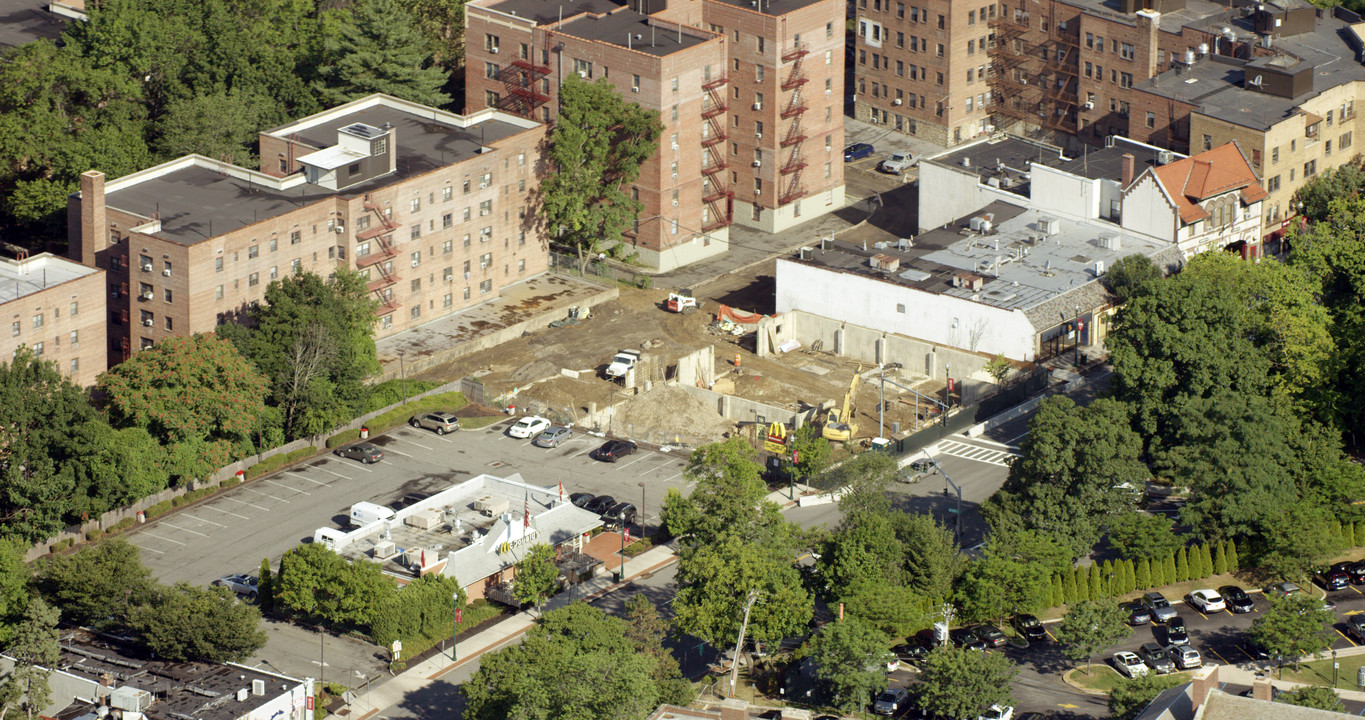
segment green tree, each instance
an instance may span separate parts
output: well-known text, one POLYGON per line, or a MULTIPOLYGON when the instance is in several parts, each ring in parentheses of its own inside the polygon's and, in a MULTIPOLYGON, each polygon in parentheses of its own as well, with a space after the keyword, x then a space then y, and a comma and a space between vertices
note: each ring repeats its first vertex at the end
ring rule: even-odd
POLYGON ((663 522, 671 534, 702 544, 712 543, 723 534, 738 534, 748 539, 758 540, 786 533, 787 525, 776 504, 766 500, 767 490, 761 475, 762 467, 757 463, 753 450, 738 436, 725 441, 700 447, 693 451, 683 475, 695 484, 691 494, 685 498, 679 493, 667 495, 663 508, 663 522))
POLYGON ((590 256, 599 252, 603 243, 612 244, 622 241, 623 233, 632 228, 644 206, 630 193, 644 162, 654 155, 662 129, 658 112, 624 100, 606 77, 590 84, 570 73, 559 88, 560 103, 559 118, 550 136, 548 159, 550 172, 540 185, 541 215, 552 236, 578 251, 581 272, 590 256))
POLYGON ((268 119, 275 106, 274 100, 246 91, 235 89, 228 92, 219 91, 212 94, 172 99, 157 123, 157 150, 165 156, 176 157, 191 154, 197 154, 251 168, 255 161, 254 150, 261 130, 273 124, 268 119))
POLYGON ((1076 603, 1078 599, 1077 589, 1073 573, 1069 570, 1062 572, 1063 593, 1063 597, 1065 605, 1070 605, 1076 603))
POLYGON ((264 558, 261 563, 258 580, 258 596, 257 594, 258 605, 262 613, 267 613, 272 610, 274 601, 272 569, 268 558, 264 558))
POLYGON ((238 601, 230 591, 221 587, 201 587, 182 582, 170 587, 159 587, 151 593, 147 601, 130 609, 128 622, 142 644, 159 657, 174 661, 201 661, 218 663, 243 660, 265 645, 268 637, 259 626, 260 614, 255 607, 238 601))
POLYGON ((463 69, 465 50, 465 33, 464 0, 400 0, 405 12, 411 15, 417 28, 425 38, 434 63, 448 73, 463 69))
POLYGON ((846 587, 836 586, 838 600, 844 604, 848 616, 859 618, 867 625, 883 633, 887 641, 909 635, 927 626, 926 618, 931 612, 935 604, 932 599, 922 596, 913 589, 879 580, 864 579, 846 587))
POLYGON ((0 647, 4 646, 9 640, 16 626, 23 617, 32 593, 31 570, 24 562, 18 547, 11 541, 0 539, 0 647))
POLYGON ((1149 559, 1144 557, 1139 560, 1135 573, 1135 590, 1146 590, 1154 585, 1152 578, 1152 568, 1149 559))
POLYGON ((680 552, 677 573, 678 591, 672 603, 677 629, 719 647, 733 644, 738 638, 749 591, 759 592, 759 601, 752 606, 747 637, 760 642, 775 642, 796 632, 808 622, 813 612, 812 599, 802 585, 790 549, 746 541, 737 535, 728 534, 710 544, 686 547, 680 552))
MULTIPOLYGON (((992 536, 980 558, 969 565, 957 588, 958 603, 965 617, 975 621, 1000 620, 1018 612, 1035 613, 1042 609, 1042 603, 1050 594, 1050 579, 1053 573, 1061 570, 1056 542, 1024 530, 1016 537, 992 536)), ((1083 582, 1086 578, 1078 578, 1077 587, 1083 582)))
POLYGON ((26 608, 22 619, 14 628, 4 653, 14 661, 14 667, 0 683, 0 717, 11 709, 21 709, 30 720, 47 706, 53 697, 48 681, 50 669, 55 667, 62 657, 58 631, 59 613, 40 598, 34 598, 26 608))
POLYGON ((467 701, 463 716, 472 720, 504 720, 508 718, 601 718, 605 720, 639 720, 657 707, 661 697, 654 678, 655 662, 653 655, 640 651, 627 635, 625 622, 583 602, 546 612, 527 633, 524 642, 481 656, 479 670, 459 688, 467 701))
POLYGON ((1133 512, 1115 516, 1109 522, 1109 543, 1121 557, 1137 559, 1150 559, 1164 556, 1182 546, 1184 541, 1173 532, 1171 521, 1161 515, 1153 515, 1142 512, 1133 512))
POLYGON ((1184 682, 1186 678, 1177 674, 1163 675, 1150 673, 1133 678, 1121 678, 1110 693, 1109 704, 1111 715, 1114 720, 1133 720, 1159 695, 1166 690, 1184 682))
POLYGON ((1236 544, 1235 539, 1229 539, 1227 542, 1227 560, 1229 572, 1235 572, 1241 569, 1240 561, 1236 544))
POLYGON ((442 90, 449 78, 448 74, 433 64, 431 48, 415 25, 413 19, 396 0, 360 0, 348 9, 338 11, 335 28, 323 38, 322 62, 318 69, 320 80, 317 86, 318 96, 328 105, 340 104, 376 93, 382 93, 425 105, 439 107, 449 104, 452 99, 442 90))
POLYGON ((888 453, 876 452, 866 452, 848 459, 826 473, 816 481, 818 487, 829 490, 840 489, 842 494, 839 501, 839 508, 845 516, 858 516, 866 514, 888 514, 891 508, 888 493, 899 472, 897 458, 888 453))
POLYGON ((1176 551, 1175 582, 1184 582, 1190 580, 1190 568, 1186 549, 1183 545, 1176 551))
POLYGON ((1333 612, 1325 608, 1320 599, 1302 593, 1283 598, 1271 598, 1271 607, 1254 619, 1248 635, 1272 657, 1297 663, 1305 655, 1317 655, 1330 647, 1335 637, 1335 631, 1331 629, 1335 619, 1333 612))
POLYGON ((559 581, 559 570, 554 563, 554 549, 546 543, 539 543, 532 547, 527 553, 515 566, 513 594, 520 603, 534 603, 539 611, 544 601, 553 594, 559 581))
POLYGON ((891 517, 902 547, 906 584, 924 596, 941 601, 951 597, 953 586, 966 567, 967 557, 963 554, 954 537, 954 533, 928 514, 892 513, 891 517))
POLYGON ((1273 699, 1277 702, 1341 713, 1345 713, 1345 707, 1339 695, 1331 688, 1320 686, 1304 686, 1280 693, 1273 699))
POLYGON ((919 678, 921 682, 919 704, 926 713, 941 717, 963 718, 976 716, 993 704, 1012 704, 1011 682, 1017 672, 1013 662, 1003 654, 978 652, 945 645, 933 649, 923 662, 919 678))
POLYGON ((1003 387, 1010 371, 1013 365, 1002 355, 997 354, 985 365, 984 370, 999 386, 1003 387))
POLYGON ((1120 604, 1102 600, 1089 600, 1069 608, 1056 632, 1056 640, 1063 645, 1066 656, 1075 661, 1086 660, 1086 674, 1090 673, 1090 663, 1094 654, 1131 635, 1132 630, 1126 623, 1126 613, 1120 604))
POLYGON ((1360 544, 1357 539, 1356 532, 1356 526, 1355 522, 1351 522, 1344 527, 1343 534, 1343 538, 1350 548, 1358 547, 1360 544))
POLYGON ((847 617, 840 621, 828 624, 810 640, 807 655, 816 666, 816 675, 828 688, 835 707, 845 714, 853 712, 865 706, 868 698, 886 689, 887 675, 883 666, 889 655, 883 634, 855 617, 847 617))
POLYGON ((375 302, 367 289, 363 275, 340 268, 330 280, 304 271, 271 283, 266 289, 264 302, 248 310, 248 323, 219 325, 218 334, 231 340, 270 382, 270 401, 282 414, 285 432, 290 439, 317 435, 345 422, 361 412, 369 392, 366 381, 379 367, 373 335, 375 302))
POLYGON ((1257 563, 1258 568, 1272 577, 1300 578, 1306 577, 1313 567, 1323 563, 1345 549, 1340 537, 1330 532, 1330 518, 1324 508, 1297 504, 1290 507, 1279 517, 1264 526, 1261 533, 1263 548, 1257 563))
POLYGON ((1066 600, 1064 582, 1059 575, 1053 575, 1049 607, 1059 607, 1066 604, 1066 600))
POLYGON ((1106 597, 1105 585, 1105 579, 1098 565, 1093 564, 1089 566, 1088 577, 1089 590, 1088 595, 1092 600, 1097 600, 1106 597))
POLYGON ((1213 566, 1215 575, 1221 575, 1225 574, 1229 571, 1228 564, 1228 559, 1226 551, 1226 542, 1220 540, 1214 560, 1213 566))
POLYGON ((1207 542, 1201 546, 1200 556, 1202 568, 1201 569, 1201 577, 1209 577, 1215 574, 1215 568, 1211 548, 1207 542))
POLYGON ((371 627, 370 636, 376 646, 390 648, 395 640, 419 645, 450 637, 454 629, 454 610, 467 604, 467 595, 456 578, 439 573, 428 573, 385 596, 371 627))
POLYGON ((831 533, 818 563, 819 570, 833 587, 845 587, 862 580, 870 580, 885 584, 902 584, 906 581, 904 569, 905 551, 888 516, 882 514, 848 515, 836 530, 831 533))
POLYGON ((1173 555, 1168 554, 1165 559, 1163 565, 1163 584, 1171 584, 1176 582, 1176 563, 1173 555))
POLYGON ((151 573, 141 562, 138 548, 121 539, 112 539, 83 547, 73 554, 52 556, 36 565, 37 586, 50 603, 60 609, 67 621, 103 629, 116 627, 125 621, 131 606, 144 603, 155 588, 151 573))
POLYGON ((677 659, 663 644, 670 631, 670 624, 660 616, 656 605, 643 593, 636 593, 625 603, 626 615, 625 635, 637 652, 647 655, 656 662, 652 675, 659 693, 659 702, 664 704, 685 705, 693 699, 695 695, 689 682, 682 676, 677 659))
POLYGON ((1071 571, 1075 578, 1075 582, 1077 590, 1076 596, 1078 601, 1083 601, 1091 599, 1090 594, 1089 576, 1086 567, 1078 567, 1071 571))
POLYGON ((1337 200, 1358 198, 1365 185, 1365 173, 1359 165, 1347 164, 1321 173, 1295 191, 1292 204, 1302 203, 1301 215, 1315 222, 1329 220, 1331 203, 1337 200))
POLYGON ((798 460, 795 467, 800 476, 807 477, 819 475, 829 466, 833 456, 833 450, 829 441, 822 436, 819 428, 813 424, 807 423, 788 436, 788 451, 796 453, 798 460))
POLYGON ((1118 299, 1120 303, 1126 302, 1134 296, 1148 292, 1152 286, 1163 278, 1164 273, 1149 257, 1139 254, 1133 254, 1120 259, 1111 266, 1101 280, 1118 299))
POLYGON ((1040 530, 1065 543, 1074 558, 1086 553, 1098 542, 1107 518, 1133 512, 1135 502, 1127 487, 1142 487, 1150 473, 1138 458, 1143 449, 1141 439, 1130 427, 1129 411, 1124 404, 1103 398, 1087 406, 1079 406, 1063 395, 1046 399, 1030 422, 1030 433, 1021 445, 1021 455, 1010 467, 1009 476, 1002 490, 982 508, 993 528, 1000 528, 1003 516, 1015 516, 1028 528, 1040 530))
POLYGON ((331 550, 315 542, 298 546, 286 552, 280 562, 279 571, 275 579, 275 603, 280 610, 298 614, 308 619, 317 619, 342 629, 351 626, 369 629, 388 596, 396 591, 395 584, 373 563, 350 563, 331 550))

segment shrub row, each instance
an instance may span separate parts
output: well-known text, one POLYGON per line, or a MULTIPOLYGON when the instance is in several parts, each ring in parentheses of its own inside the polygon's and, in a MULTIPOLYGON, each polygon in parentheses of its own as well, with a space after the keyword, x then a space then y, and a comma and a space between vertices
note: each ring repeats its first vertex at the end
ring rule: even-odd
POLYGON ((1241 567, 1235 540, 1221 543, 1198 545, 1183 548, 1162 558, 1109 561, 1079 568, 1053 577, 1048 605, 1056 607, 1090 599, 1101 599, 1237 571, 1241 567))
POLYGON ((316 450, 310 446, 297 449, 288 453, 277 454, 249 467, 245 471, 245 476, 249 480, 274 471, 315 454, 316 450))
MULTIPOLYGON (((372 435, 380 433, 405 422, 415 415, 436 410, 457 411, 469 404, 461 392, 448 392, 422 398, 395 408, 371 419, 365 423, 372 435)), ((334 448, 353 442, 359 438, 359 430, 347 430, 329 437, 325 447, 334 448)))

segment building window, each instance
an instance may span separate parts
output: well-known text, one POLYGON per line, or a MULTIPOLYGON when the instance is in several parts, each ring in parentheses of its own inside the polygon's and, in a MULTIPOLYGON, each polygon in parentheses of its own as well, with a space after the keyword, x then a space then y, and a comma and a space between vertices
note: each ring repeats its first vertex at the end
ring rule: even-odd
POLYGON ((252 259, 258 257, 259 253, 259 245, 253 245, 248 248, 248 259, 252 259))
POLYGON ((392 315, 390 314, 388 315, 384 315, 380 320, 381 329, 392 329, 392 315))
POLYGON ((173 291, 170 289, 163 289, 163 298, 164 302, 169 303, 173 303, 173 291))
POLYGON ((1304 170, 1303 174, 1305 179, 1309 178, 1316 174, 1316 160, 1311 160, 1304 164, 1304 170))
POLYGON ((173 331, 173 319, 169 316, 164 316, 164 327, 166 331, 173 331))
POLYGON ((420 224, 415 224, 410 227, 410 239, 413 240, 419 239, 421 236, 421 229, 420 224))
POLYGON ((259 273, 251 273, 248 277, 248 283, 249 287, 255 287, 259 285, 259 273))
POLYGON ((1352 146, 1352 132, 1346 132, 1340 136, 1338 144, 1339 149, 1344 149, 1352 146))
POLYGON ((1278 146, 1272 148, 1271 155, 1271 160, 1272 164, 1277 164, 1279 161, 1279 151, 1278 146))
POLYGON ((485 34, 485 44, 484 42, 485 51, 493 53, 497 53, 499 50, 499 37, 491 34, 485 34))
POLYGON ((498 93, 493 91, 485 91, 485 105, 488 107, 497 107, 500 101, 500 97, 498 93))
POLYGON ((1146 117, 1145 124, 1147 128, 1154 128, 1155 124, 1155 114, 1152 112, 1147 112, 1146 117))
POLYGON ((38 342, 34 344, 33 348, 35 355, 40 356, 44 354, 44 342, 38 342))
POLYGON ((589 79, 593 77, 593 63, 580 59, 574 59, 574 71, 581 77, 587 78, 589 79))
POLYGON ((224 294, 224 285, 217 285, 215 292, 215 299, 223 300, 224 294))
POLYGON ((1202 137, 1202 142, 1203 150, 1207 151, 1211 150, 1212 144, 1212 139, 1210 135, 1204 134, 1202 137))
POLYGON ((223 272, 223 257, 219 257, 215 259, 215 272, 223 272))
POLYGON ((21 322, 16 321, 12 323, 12 336, 17 336, 21 335, 21 322))
POLYGON ((273 281, 278 278, 278 266, 271 266, 270 271, 270 279, 273 281))
POLYGON ((44 324, 44 314, 37 314, 32 317, 32 322, 31 324, 34 329, 42 328, 44 324))
POLYGON ((410 281, 410 292, 415 293, 421 291, 421 279, 420 278, 410 281))
POLYGON ((70 373, 73 374, 77 373, 79 370, 79 358, 73 358, 70 362, 70 373))
POLYGON ((298 245, 301 241, 301 231, 295 230, 291 232, 290 239, 290 245, 298 245))
POLYGON ((492 288, 492 280, 485 280, 480 283, 479 288, 481 295, 491 292, 492 288))

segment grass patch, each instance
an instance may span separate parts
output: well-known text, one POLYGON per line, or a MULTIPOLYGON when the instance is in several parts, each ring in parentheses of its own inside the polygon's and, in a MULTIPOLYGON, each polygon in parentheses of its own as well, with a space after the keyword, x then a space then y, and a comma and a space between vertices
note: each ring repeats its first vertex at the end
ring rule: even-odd
MULTIPOLYGON (((1302 663, 1298 671, 1294 671, 1292 665, 1286 665, 1282 671, 1280 679, 1301 683, 1331 687, 1333 675, 1332 660, 1329 656, 1325 659, 1302 663)), ((1340 658, 1336 661, 1340 666, 1337 672, 1337 689, 1359 690, 1355 683, 1358 669, 1365 665, 1365 655, 1354 655, 1340 658)))
POLYGON ((311 447, 304 447, 287 453, 275 455, 249 467, 245 471, 245 477, 249 480, 275 471, 286 466, 315 454, 316 450, 311 447))
POLYGON ((470 430, 479 429, 498 423, 506 419, 506 416, 480 416, 480 417, 461 418, 461 425, 462 429, 470 430))
POLYGON ((509 609, 481 598, 469 602, 464 609, 458 637, 467 635, 489 621, 510 613, 509 609))
MULTIPOLYGON (((1077 668, 1067 671, 1064 676, 1067 682, 1078 687, 1095 692, 1109 693, 1118 685, 1127 680, 1110 666, 1099 661, 1091 665, 1091 673, 1087 675, 1084 667, 1077 668)), ((1162 676, 1167 682, 1167 687, 1173 687, 1190 681, 1194 671, 1185 671, 1162 676)))

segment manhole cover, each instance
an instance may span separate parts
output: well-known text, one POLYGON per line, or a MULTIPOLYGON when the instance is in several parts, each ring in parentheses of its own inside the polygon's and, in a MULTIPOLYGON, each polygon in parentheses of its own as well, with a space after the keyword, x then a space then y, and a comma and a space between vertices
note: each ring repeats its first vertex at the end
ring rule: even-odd
POLYGON ((501 467, 505 464, 501 461, 493 461, 489 463, 488 462, 488 466, 494 468, 501 467))

